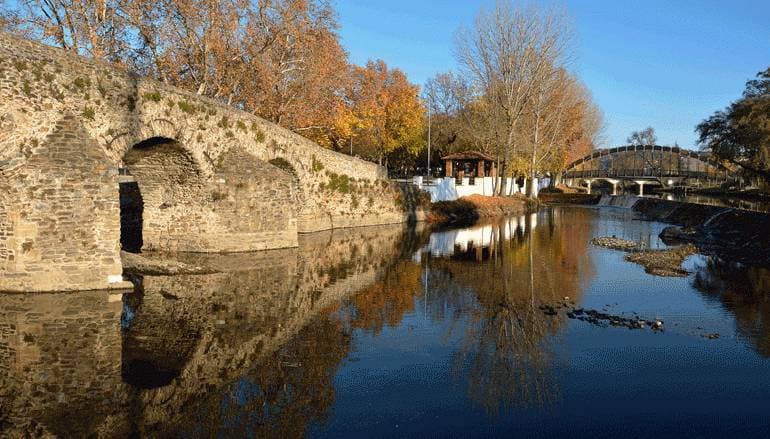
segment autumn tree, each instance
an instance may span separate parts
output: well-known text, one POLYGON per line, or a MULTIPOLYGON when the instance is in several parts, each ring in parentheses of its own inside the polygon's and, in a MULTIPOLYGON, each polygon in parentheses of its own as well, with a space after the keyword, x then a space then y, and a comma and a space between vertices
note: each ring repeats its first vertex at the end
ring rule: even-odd
MULTIPOLYGON (((4 14, 0 13, 0 31, 7 31, 12 28, 12 25, 14 18, 10 13, 4 14)), ((4 0, 0 0, 0 12, 4 11, 8 10, 7 6, 5 5, 6 1, 4 0)))
POLYGON ((370 159, 374 159, 381 163, 389 154, 398 149, 403 149, 412 154, 416 154, 424 145, 425 110, 418 98, 419 87, 409 82, 405 74, 398 69, 389 69, 384 60, 368 61, 365 67, 352 66, 351 79, 344 92, 343 104, 338 107, 336 126, 337 131, 342 138, 353 139, 356 153, 370 159))
MULTIPOLYGON (((328 0, 105 0, 91 1, 69 0, 28 0, 0 3, 0 20, 18 34, 87 56, 120 64, 131 70, 237 107, 281 125, 316 141, 323 146, 331 147, 344 136, 337 132, 339 109, 345 104, 342 99, 352 71, 337 32, 338 26, 333 8, 328 0)), ((388 148, 392 141, 381 142, 388 148)), ((391 131, 404 130, 395 126, 391 131)))
MULTIPOLYGON (((428 81, 426 91, 431 108, 436 108, 434 123, 438 145, 448 150, 473 149, 496 156, 501 176, 527 175, 531 179, 544 172, 560 172, 572 157, 584 155, 598 144, 603 126, 601 113, 584 86, 567 69, 571 44, 571 28, 563 13, 557 10, 515 6, 510 1, 498 1, 491 11, 481 10, 472 29, 463 29, 458 33, 457 56, 461 68, 459 74, 443 73, 428 81)), ((504 186, 498 185, 495 193, 501 193, 504 186)))
POLYGON ((751 174, 759 176, 770 183, 770 68, 764 71, 757 74, 756 79, 748 81, 742 97, 725 109, 715 113, 696 127, 699 137, 699 142, 703 149, 711 152, 718 158, 740 166, 751 174))
POLYGON ((562 63, 570 43, 570 31, 563 14, 553 10, 542 10, 534 6, 525 8, 513 5, 510 1, 497 1, 491 11, 481 9, 472 28, 461 30, 458 35, 457 46, 457 56, 464 75, 468 77, 480 102, 479 108, 485 120, 495 125, 495 144, 497 156, 510 169, 502 175, 524 171, 519 153, 522 140, 520 125, 527 109, 554 69, 562 63))
POLYGON ((439 74, 427 81, 425 88, 426 100, 432 111, 432 142, 435 149, 444 153, 457 152, 471 149, 495 155, 498 136, 495 124, 485 117, 485 105, 484 101, 475 96, 466 77, 450 72, 439 74))
POLYGON ((27 0, 0 4, 0 14, 7 23, 12 23, 12 30, 26 37, 36 39, 86 56, 118 62, 125 56, 130 37, 119 11, 120 5, 119 0, 84 1, 74 0, 27 0))
POLYGON ((590 94, 582 84, 565 70, 561 68, 543 84, 531 106, 524 123, 531 138, 529 142, 524 142, 529 146, 529 173, 533 177, 540 172, 548 172, 558 175, 570 162, 589 153, 600 140, 601 131, 603 127, 601 113, 592 100, 590 94))

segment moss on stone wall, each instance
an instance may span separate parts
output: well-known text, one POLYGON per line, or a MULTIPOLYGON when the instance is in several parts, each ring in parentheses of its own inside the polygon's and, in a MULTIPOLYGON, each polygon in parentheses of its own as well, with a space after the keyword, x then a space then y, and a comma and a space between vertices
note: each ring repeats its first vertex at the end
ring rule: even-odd
POLYGON ((294 177, 298 177, 296 169, 285 159, 281 157, 277 157, 270 160, 269 159, 269 163, 274 166, 293 175, 294 177))

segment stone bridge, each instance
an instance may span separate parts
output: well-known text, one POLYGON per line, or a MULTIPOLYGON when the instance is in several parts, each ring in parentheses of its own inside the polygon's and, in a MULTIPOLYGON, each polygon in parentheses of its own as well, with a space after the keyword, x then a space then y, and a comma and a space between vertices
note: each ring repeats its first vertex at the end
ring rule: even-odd
POLYGON ((613 185, 613 194, 617 194, 617 186, 621 181, 628 180, 639 186, 640 195, 642 195, 644 184, 655 183, 665 186, 708 183, 721 183, 733 178, 732 172, 716 161, 707 153, 692 151, 680 148, 656 145, 631 145, 597 150, 569 164, 561 176, 571 187, 582 181, 586 183, 590 193, 593 181, 604 180, 613 185))
POLYGON ((120 248, 130 251, 237 252, 297 246, 297 234, 333 228, 402 222, 405 217, 398 190, 386 180, 386 171, 377 165, 330 151, 292 132, 238 109, 57 49, 0 33, 0 291, 47 291, 101 289, 123 285, 120 248))

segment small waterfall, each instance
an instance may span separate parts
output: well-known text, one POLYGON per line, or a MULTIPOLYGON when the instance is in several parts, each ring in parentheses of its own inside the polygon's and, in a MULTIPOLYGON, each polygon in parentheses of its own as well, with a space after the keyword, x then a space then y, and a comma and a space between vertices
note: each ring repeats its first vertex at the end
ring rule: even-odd
POLYGON ((600 206, 604 206, 615 207, 620 208, 631 209, 634 205, 639 199, 639 197, 630 195, 613 196, 611 195, 602 195, 602 196, 598 204, 600 206))

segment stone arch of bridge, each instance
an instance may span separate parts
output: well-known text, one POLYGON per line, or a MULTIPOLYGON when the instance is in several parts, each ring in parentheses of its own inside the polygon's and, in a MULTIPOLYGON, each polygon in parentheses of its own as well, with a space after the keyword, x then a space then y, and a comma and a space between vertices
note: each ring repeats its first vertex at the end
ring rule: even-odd
POLYGON ((136 252, 143 250, 174 250, 181 236, 187 234, 188 226, 195 218, 195 206, 201 198, 204 177, 199 163, 188 149, 180 142, 173 138, 156 135, 145 139, 131 146, 123 156, 121 171, 119 178, 121 217, 121 246, 125 251, 136 252))

